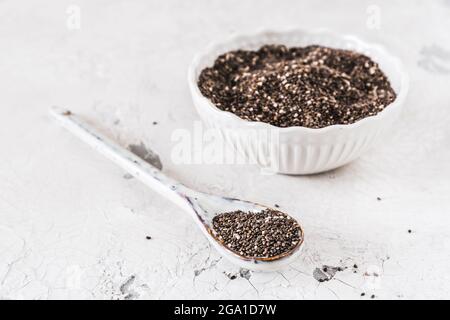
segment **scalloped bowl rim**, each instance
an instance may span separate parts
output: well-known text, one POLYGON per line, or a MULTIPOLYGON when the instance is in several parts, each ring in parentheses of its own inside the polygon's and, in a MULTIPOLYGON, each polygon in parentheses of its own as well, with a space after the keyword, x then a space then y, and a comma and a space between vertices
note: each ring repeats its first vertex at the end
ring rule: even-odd
MULTIPOLYGON (((242 125, 254 128, 267 129, 276 129, 283 133, 297 133, 322 134, 326 132, 355 129, 371 122, 379 121, 402 106, 406 97, 409 87, 409 77, 400 59, 390 54, 382 45, 366 42, 354 35, 345 34, 341 35, 326 29, 318 29, 311 31, 295 28, 296 29, 274 30, 263 30, 251 33, 236 34, 223 41, 213 42, 202 51, 195 56, 189 67, 188 74, 188 80, 191 92, 197 96, 203 102, 202 105, 208 105, 212 111, 222 117, 227 118, 233 122, 238 122, 242 125), (222 110, 217 107, 207 98, 202 94, 198 86, 196 72, 201 61, 212 52, 219 47, 227 46, 240 40, 255 38, 267 35, 281 36, 288 33, 303 33, 306 35, 319 35, 324 34, 347 41, 358 44, 366 48, 376 50, 386 58, 390 60, 392 64, 400 75, 399 88, 396 92, 397 96, 395 101, 386 106, 382 111, 375 115, 367 117, 350 124, 342 124, 332 125, 321 128, 313 128, 298 126, 282 127, 278 127, 266 122, 251 121, 243 119, 231 112, 222 110)), ((368 54, 369 58, 374 58, 368 54)))

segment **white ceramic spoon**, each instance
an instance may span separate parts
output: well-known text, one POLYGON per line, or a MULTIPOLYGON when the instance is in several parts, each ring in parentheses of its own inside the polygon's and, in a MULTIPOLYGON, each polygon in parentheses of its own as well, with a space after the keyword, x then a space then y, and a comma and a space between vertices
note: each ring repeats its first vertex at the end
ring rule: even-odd
POLYGON ((240 267, 252 270, 267 271, 276 270, 294 260, 299 253, 303 243, 304 235, 301 229, 302 236, 295 248, 290 251, 280 255, 268 258, 252 258, 244 257, 226 247, 221 241, 216 238, 212 230, 212 219, 218 214, 240 210, 244 212, 259 212, 269 208, 262 205, 242 200, 212 195, 193 190, 166 176, 162 172, 131 152, 98 132, 78 117, 69 111, 56 107, 51 107, 51 114, 58 120, 60 124, 128 172, 148 186, 171 200, 185 210, 190 213, 202 231, 219 253, 240 267))

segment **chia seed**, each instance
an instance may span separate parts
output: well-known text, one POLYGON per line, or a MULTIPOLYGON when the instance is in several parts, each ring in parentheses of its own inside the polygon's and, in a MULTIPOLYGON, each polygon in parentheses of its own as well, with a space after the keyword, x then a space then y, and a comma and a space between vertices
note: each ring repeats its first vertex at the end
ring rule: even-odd
POLYGON ((219 214, 213 218, 213 233, 215 237, 231 250, 244 257, 253 258, 271 258, 293 250, 302 240, 302 231, 297 221, 291 217, 281 212, 269 209, 257 213, 238 211, 219 214))
POLYGON ((198 83, 201 93, 220 109, 231 112, 245 120, 269 123, 275 126, 282 127, 300 126, 312 128, 319 128, 339 124, 350 124, 367 117, 375 115, 380 112, 396 99, 396 95, 387 78, 376 63, 366 56, 353 51, 330 48, 316 45, 290 48, 282 45, 266 45, 255 51, 236 50, 226 53, 218 57, 213 66, 205 69, 201 72, 198 83))

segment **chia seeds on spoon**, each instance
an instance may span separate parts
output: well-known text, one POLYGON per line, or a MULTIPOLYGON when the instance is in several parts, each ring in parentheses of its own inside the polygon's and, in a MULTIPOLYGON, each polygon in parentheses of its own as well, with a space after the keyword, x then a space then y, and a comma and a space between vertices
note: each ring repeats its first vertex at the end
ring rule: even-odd
POLYGON ((252 258, 271 258, 288 252, 294 249, 302 239, 302 232, 300 227, 296 220, 281 212, 269 209, 256 213, 238 211, 223 213, 218 215, 213 218, 213 233, 215 237, 231 250, 242 256, 252 258))
POLYGON ((396 99, 396 95, 384 73, 380 69, 378 64, 365 55, 348 50, 334 49, 317 45, 288 48, 282 45, 266 45, 255 51, 238 50, 226 53, 218 57, 213 66, 202 71, 199 78, 198 85, 202 94, 221 110, 232 112, 241 118, 250 121, 266 122, 279 127, 301 126, 312 128, 319 128, 339 124, 350 124, 367 117, 375 115, 380 112, 396 99))

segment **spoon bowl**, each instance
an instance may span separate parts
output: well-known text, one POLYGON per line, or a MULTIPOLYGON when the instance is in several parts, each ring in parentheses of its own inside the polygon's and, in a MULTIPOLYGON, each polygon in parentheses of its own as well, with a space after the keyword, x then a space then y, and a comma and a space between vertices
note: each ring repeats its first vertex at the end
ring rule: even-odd
POLYGON ((229 248, 218 238, 213 230, 213 218, 222 213, 238 211, 253 213, 259 213, 267 209, 277 211, 278 210, 255 203, 243 200, 218 196, 198 192, 194 198, 186 198, 192 206, 192 212, 201 229, 219 253, 235 264, 243 268, 253 270, 270 271, 277 270, 293 261, 297 257, 301 250, 304 237, 304 233, 299 223, 301 237, 300 241, 290 250, 275 256, 267 257, 246 257, 229 248))
POLYGON ((275 256, 267 257, 247 257, 242 255, 226 246, 215 234, 213 227, 213 219, 219 214, 238 211, 253 213, 258 213, 268 209, 279 211, 265 206, 247 201, 209 194, 193 190, 165 175, 159 170, 130 151, 122 147, 97 131, 70 111, 53 106, 50 111, 60 124, 88 144, 124 169, 132 175, 154 190, 178 205, 192 216, 206 237, 221 255, 242 268, 261 271, 271 271, 276 270, 293 261, 298 255, 302 246, 304 234, 300 224, 300 241, 290 250, 275 256))

